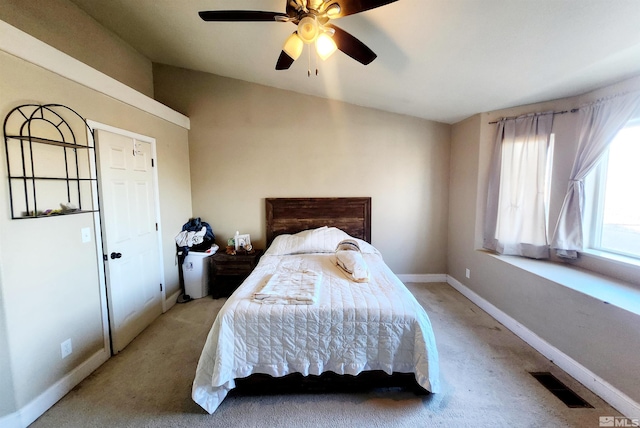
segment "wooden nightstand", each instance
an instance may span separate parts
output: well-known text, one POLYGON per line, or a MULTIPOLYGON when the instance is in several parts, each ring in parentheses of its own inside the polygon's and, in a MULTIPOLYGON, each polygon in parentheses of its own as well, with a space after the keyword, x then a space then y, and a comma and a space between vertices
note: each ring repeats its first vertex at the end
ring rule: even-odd
POLYGON ((219 252, 208 258, 210 264, 209 267, 209 289, 213 298, 228 297, 254 269, 264 251, 262 250, 255 250, 253 254, 243 254, 229 255, 223 252, 219 252))

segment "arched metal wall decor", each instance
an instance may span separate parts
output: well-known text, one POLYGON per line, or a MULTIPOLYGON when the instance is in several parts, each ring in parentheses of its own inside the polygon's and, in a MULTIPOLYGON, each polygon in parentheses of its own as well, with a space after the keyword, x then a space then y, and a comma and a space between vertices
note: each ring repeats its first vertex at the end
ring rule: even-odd
POLYGON ((11 213, 11 219, 35 218, 92 212, 98 211, 97 194, 97 180, 94 132, 83 117, 69 107, 59 104, 26 104, 13 108, 5 118, 3 126, 11 213), (75 122, 83 128, 87 138, 80 138, 71 125, 75 122))

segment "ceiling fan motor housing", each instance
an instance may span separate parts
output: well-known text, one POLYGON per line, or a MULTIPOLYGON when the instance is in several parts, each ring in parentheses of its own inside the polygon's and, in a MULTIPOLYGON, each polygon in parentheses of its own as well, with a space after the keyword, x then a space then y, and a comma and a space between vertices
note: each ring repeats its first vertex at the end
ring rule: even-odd
POLYGON ((298 35, 304 43, 308 44, 313 43, 317 39, 319 32, 319 26, 318 21, 316 16, 312 14, 307 14, 302 18, 298 24, 298 35))

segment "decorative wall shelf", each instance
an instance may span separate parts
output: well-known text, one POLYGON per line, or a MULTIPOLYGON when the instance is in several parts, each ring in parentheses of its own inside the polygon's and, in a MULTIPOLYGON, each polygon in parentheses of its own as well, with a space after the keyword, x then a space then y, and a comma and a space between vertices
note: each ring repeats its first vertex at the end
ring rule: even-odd
POLYGON ((34 218, 94 212, 99 210, 97 199, 97 176, 94 134, 84 118, 70 108, 59 104, 25 104, 15 108, 5 117, 3 131, 4 131, 11 214, 12 219, 34 218))

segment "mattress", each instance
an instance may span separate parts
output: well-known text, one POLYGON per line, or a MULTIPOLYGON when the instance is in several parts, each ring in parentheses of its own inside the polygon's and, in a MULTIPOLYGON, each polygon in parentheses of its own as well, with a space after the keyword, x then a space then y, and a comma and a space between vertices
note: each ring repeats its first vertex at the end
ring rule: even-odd
MULTIPOLYGON (((192 399, 211 414, 216 410, 230 390, 235 387, 235 379, 258 373, 278 377, 293 373, 316 375, 329 371, 339 374, 356 375, 367 370, 381 370, 387 373, 414 373, 416 382, 426 390, 434 393, 439 391, 439 376, 438 355, 432 326, 424 309, 384 262, 379 252, 364 242, 363 257, 370 271, 370 281, 360 283, 349 281, 336 265, 335 254, 307 246, 302 253, 287 247, 283 250, 275 243, 265 254, 254 271, 230 297, 221 309, 211 329, 200 357, 192 389, 192 399), (271 276, 284 267, 301 266, 305 269, 322 272, 317 301, 309 305, 263 304, 253 298, 255 293, 262 289, 271 276)), ((326 249, 331 248, 332 242, 325 242, 326 249)))

